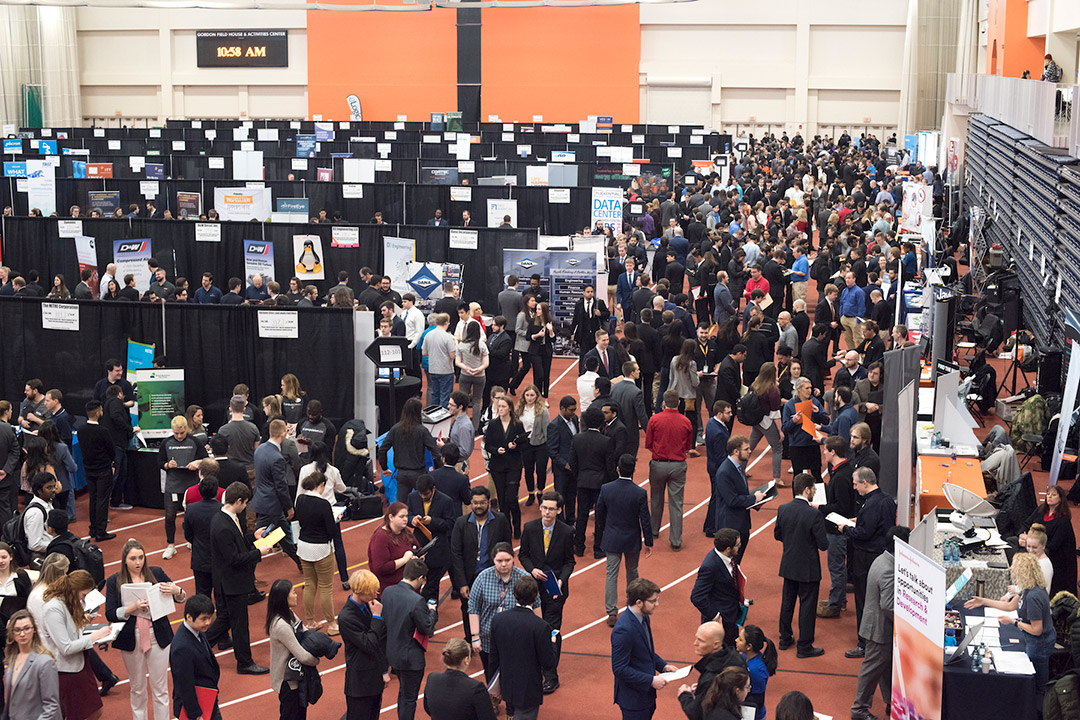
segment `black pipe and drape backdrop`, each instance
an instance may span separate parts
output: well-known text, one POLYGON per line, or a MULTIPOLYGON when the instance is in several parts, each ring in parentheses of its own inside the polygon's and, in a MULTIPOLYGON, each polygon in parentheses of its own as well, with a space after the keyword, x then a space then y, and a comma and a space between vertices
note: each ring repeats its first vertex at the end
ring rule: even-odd
MULTIPOLYGON (((286 291, 289 278, 295 274, 292 263, 293 235, 317 235, 321 237, 326 280, 315 282, 322 296, 335 283, 338 271, 347 270, 353 278, 364 265, 379 273, 383 267, 383 235, 415 239, 417 261, 458 263, 463 266, 462 297, 480 303, 488 312, 497 308, 497 295, 503 286, 502 249, 507 248, 534 249, 537 245, 537 232, 533 230, 479 228, 477 250, 449 249, 449 228, 429 226, 381 225, 360 225, 358 247, 331 247, 331 224, 312 224, 223 222, 221 226, 221 242, 195 242, 195 223, 191 221, 120 219, 83 219, 83 234, 95 238, 99 273, 112 261, 114 240, 152 238, 152 252, 171 280, 180 277, 188 278, 192 296, 205 270, 213 273, 216 285, 225 293, 229 277, 244 277, 244 240, 270 241, 274 245, 275 277, 286 291)), ((59 238, 57 218, 6 217, 2 224, 2 263, 23 275, 32 268, 40 273, 42 285, 50 287, 54 274, 63 274, 70 291, 78 282, 79 273, 73 238, 59 238)))
POLYGON ((84 404, 91 399, 94 384, 104 375, 104 362, 111 357, 126 361, 128 339, 156 345, 157 352, 166 351, 168 366, 185 368, 185 402, 204 406, 206 422, 214 429, 223 421, 234 384, 248 384, 253 402, 266 395, 280 392, 280 377, 287 372, 296 374, 309 398, 322 400, 325 415, 337 423, 353 417, 353 319, 351 310, 297 308, 299 331, 298 339, 265 339, 258 336, 257 308, 241 306, 203 306, 191 304, 72 301, 80 308, 80 328, 78 332, 42 329, 40 299, 2 297, 0 301, 0 337, 4 338, 4 351, 0 355, 0 392, 17 408, 23 397, 24 381, 39 377, 47 388, 59 388, 64 394, 64 406, 75 415, 83 415, 84 404))

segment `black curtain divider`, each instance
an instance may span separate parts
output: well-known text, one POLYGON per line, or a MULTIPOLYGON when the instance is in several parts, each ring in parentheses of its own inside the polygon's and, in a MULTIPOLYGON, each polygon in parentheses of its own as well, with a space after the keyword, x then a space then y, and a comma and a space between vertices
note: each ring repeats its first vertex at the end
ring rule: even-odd
POLYGON ((109 358, 126 359, 128 339, 156 345, 158 352, 166 351, 168 366, 185 368, 185 402, 204 406, 206 422, 214 429, 223 422, 234 384, 247 383, 254 403, 264 396, 280 392, 280 377, 289 372, 296 374, 308 396, 323 402, 324 413, 340 427, 341 421, 353 417, 353 320, 351 310, 298 308, 299 338, 294 340, 258 338, 257 308, 240 306, 206 306, 172 303, 164 304, 164 339, 162 305, 149 303, 68 301, 80 307, 80 332, 41 329, 41 299, 0 297, 0 334, 6 339, 5 350, 0 356, 0 391, 16 408, 22 399, 24 382, 32 377, 41 379, 46 388, 59 388, 64 394, 64 403, 69 411, 80 416, 96 382, 104 375, 104 363, 109 358))
MULTIPOLYGON (((204 271, 214 274, 215 284, 225 292, 229 277, 244 277, 244 240, 261 240, 273 242, 276 277, 285 290, 293 274, 293 235, 318 235, 322 240, 325 280, 313 282, 323 294, 335 284, 338 271, 347 270, 354 278, 365 265, 379 273, 383 268, 383 235, 416 239, 416 259, 421 261, 461 263, 464 267, 462 279, 465 295, 488 309, 497 307, 497 293, 503 288, 502 249, 507 248, 534 249, 538 243, 536 229, 507 229, 477 228, 478 250, 449 249, 449 228, 420 225, 388 224, 359 226, 359 248, 332 247, 332 226, 325 224, 221 222, 221 243, 194 241, 195 223, 182 221, 122 219, 86 219, 83 225, 84 233, 95 238, 99 273, 113 260, 113 241, 137 238, 151 238, 153 255, 171 279, 182 276, 188 279, 193 294, 204 271)), ((25 275, 31 269, 39 271, 43 285, 51 285, 52 276, 62 273, 70 290, 78 283, 78 266, 73 239, 59 237, 57 218, 2 218, 2 263, 25 275)))

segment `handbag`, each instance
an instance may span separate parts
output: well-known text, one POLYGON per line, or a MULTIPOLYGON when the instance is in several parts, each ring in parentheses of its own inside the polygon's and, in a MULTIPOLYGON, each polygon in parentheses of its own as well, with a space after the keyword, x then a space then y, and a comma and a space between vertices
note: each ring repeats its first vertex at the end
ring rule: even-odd
POLYGON ((696 398, 683 398, 684 410, 687 412, 692 412, 696 410, 696 398))

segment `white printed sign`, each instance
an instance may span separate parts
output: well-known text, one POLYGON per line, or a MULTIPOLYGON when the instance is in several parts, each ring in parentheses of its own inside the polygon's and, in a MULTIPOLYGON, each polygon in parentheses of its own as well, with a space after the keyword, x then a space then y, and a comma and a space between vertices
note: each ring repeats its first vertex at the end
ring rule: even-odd
POLYGON ((41 306, 43 329, 70 331, 78 332, 80 328, 79 323, 79 306, 74 304, 44 302, 41 306))
POLYGON ((221 242, 221 227, 219 223, 204 223, 200 222, 196 223, 195 234, 195 240, 199 242, 221 242))
POLYGON ((449 235, 449 245, 450 249, 461 249, 474 250, 478 249, 478 231, 463 229, 451 229, 449 235))
POLYGON ((294 311, 268 310, 258 310, 258 330, 260 338, 272 338, 297 339, 299 335, 298 324, 298 312, 294 311))

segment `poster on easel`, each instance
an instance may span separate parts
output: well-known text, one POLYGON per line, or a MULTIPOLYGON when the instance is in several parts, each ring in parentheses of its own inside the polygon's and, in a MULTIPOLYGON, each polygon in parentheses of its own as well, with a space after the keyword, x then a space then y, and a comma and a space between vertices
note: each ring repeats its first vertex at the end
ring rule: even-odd
POLYGON ((97 299, 98 295, 99 278, 95 238, 79 234, 74 237, 75 248, 81 278, 83 270, 91 270, 91 275, 88 281, 92 299, 97 299))
POLYGON ((148 369, 136 371, 137 391, 138 424, 144 439, 164 438, 171 434, 171 424, 172 418, 185 413, 184 390, 184 369, 148 369))
POLYGON ((596 255, 593 251, 545 250, 527 250, 503 249, 503 271, 505 276, 516 275, 519 279, 518 291, 526 289, 533 274, 540 275, 541 288, 547 292, 556 333, 553 350, 555 355, 563 357, 575 357, 580 351, 570 332, 573 321, 574 307, 587 285, 595 285, 597 273, 596 255))
POLYGON ((410 263, 415 262, 415 240, 402 237, 384 236, 383 240, 384 248, 384 273, 390 276, 392 289, 401 294, 411 291, 407 281, 410 276, 408 272, 410 263))
POLYGON ((894 550, 894 619, 891 718, 919 718, 923 720, 941 720, 944 654, 946 573, 944 568, 905 542, 896 538, 894 550))

